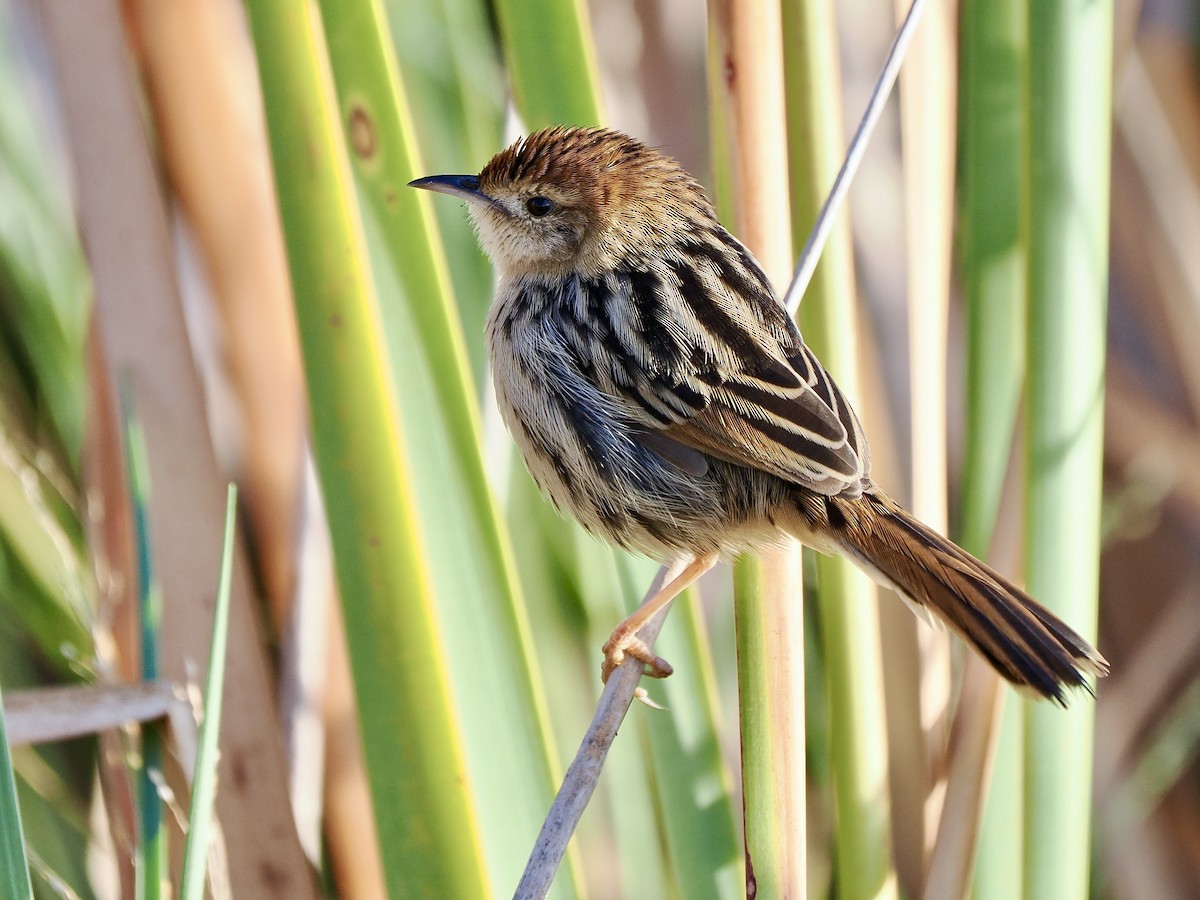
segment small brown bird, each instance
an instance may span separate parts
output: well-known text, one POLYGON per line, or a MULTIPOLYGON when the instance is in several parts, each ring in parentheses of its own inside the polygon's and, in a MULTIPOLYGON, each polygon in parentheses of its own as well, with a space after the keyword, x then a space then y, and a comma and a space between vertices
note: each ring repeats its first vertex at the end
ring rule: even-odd
POLYGON ((534 133, 497 154, 478 175, 432 176, 410 184, 462 198, 500 278, 486 328, 499 407, 535 481, 559 510, 569 511, 590 531, 619 546, 687 564, 677 576, 616 629, 605 646, 604 678, 629 655, 644 663, 648 674, 663 677, 672 670, 635 636, 642 625, 725 554, 772 544, 785 532, 823 553, 842 553, 917 607, 934 612, 1014 684, 1063 703, 1064 687, 1087 686, 1086 675, 1105 675, 1108 664, 1090 644, 1018 587, 905 512, 870 480, 870 452, 857 416, 787 315, 755 258, 719 222, 701 187, 672 159, 623 134, 607 129, 556 127, 534 133))

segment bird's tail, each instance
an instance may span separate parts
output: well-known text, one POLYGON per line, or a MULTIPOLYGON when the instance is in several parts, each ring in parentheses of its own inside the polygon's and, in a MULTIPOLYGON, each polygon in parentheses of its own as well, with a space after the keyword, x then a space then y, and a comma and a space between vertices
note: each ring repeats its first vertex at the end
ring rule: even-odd
POLYGON ((871 574, 900 593, 915 606, 931 612, 980 652, 1002 676, 1016 685, 1064 705, 1064 687, 1082 687, 1091 691, 1085 676, 1107 674, 1108 664, 1092 645, 1034 599, 979 560, 923 524, 881 492, 872 491, 854 499, 806 497, 802 507, 810 527, 815 527, 871 574), (827 518, 825 522, 814 521, 814 514, 827 518))

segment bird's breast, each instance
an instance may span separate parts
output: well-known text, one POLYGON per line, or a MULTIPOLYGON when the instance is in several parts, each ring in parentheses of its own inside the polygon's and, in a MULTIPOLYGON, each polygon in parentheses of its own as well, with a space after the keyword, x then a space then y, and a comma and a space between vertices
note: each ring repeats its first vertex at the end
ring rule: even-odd
POLYGON ((596 356, 585 353, 588 336, 569 324, 576 319, 561 307, 573 301, 572 296, 536 285, 502 284, 488 317, 487 334, 497 401, 503 417, 535 482, 560 510, 574 515, 587 529, 617 544, 661 556, 699 543, 698 531, 717 527, 724 517, 720 486, 709 476, 692 477, 670 464, 638 440, 639 429, 625 413, 622 401, 599 388, 594 369, 596 356))

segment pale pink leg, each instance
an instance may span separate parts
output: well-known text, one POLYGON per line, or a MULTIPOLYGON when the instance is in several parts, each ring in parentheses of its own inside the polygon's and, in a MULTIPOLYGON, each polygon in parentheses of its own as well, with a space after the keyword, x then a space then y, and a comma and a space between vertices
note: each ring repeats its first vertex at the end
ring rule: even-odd
POLYGON ((636 634, 643 625, 716 564, 718 556, 715 552, 694 557, 676 576, 656 593, 644 601, 639 608, 616 627, 603 647, 605 657, 602 667, 602 680, 606 682, 613 671, 629 656, 642 662, 646 666, 645 675, 662 679, 672 673, 672 667, 664 660, 654 654, 636 634))

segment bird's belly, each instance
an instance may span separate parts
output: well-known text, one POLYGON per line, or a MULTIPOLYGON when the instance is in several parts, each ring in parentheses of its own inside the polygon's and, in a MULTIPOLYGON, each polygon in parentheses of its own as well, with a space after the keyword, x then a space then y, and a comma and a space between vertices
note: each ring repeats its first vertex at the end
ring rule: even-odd
POLYGON ((534 481, 560 511, 572 514, 587 530, 615 544, 661 558, 684 552, 722 550, 731 525, 721 485, 710 473, 699 477, 685 473, 638 442, 636 428, 622 419, 618 405, 574 369, 553 344, 545 341, 520 343, 494 329, 488 329, 498 407, 534 481))

